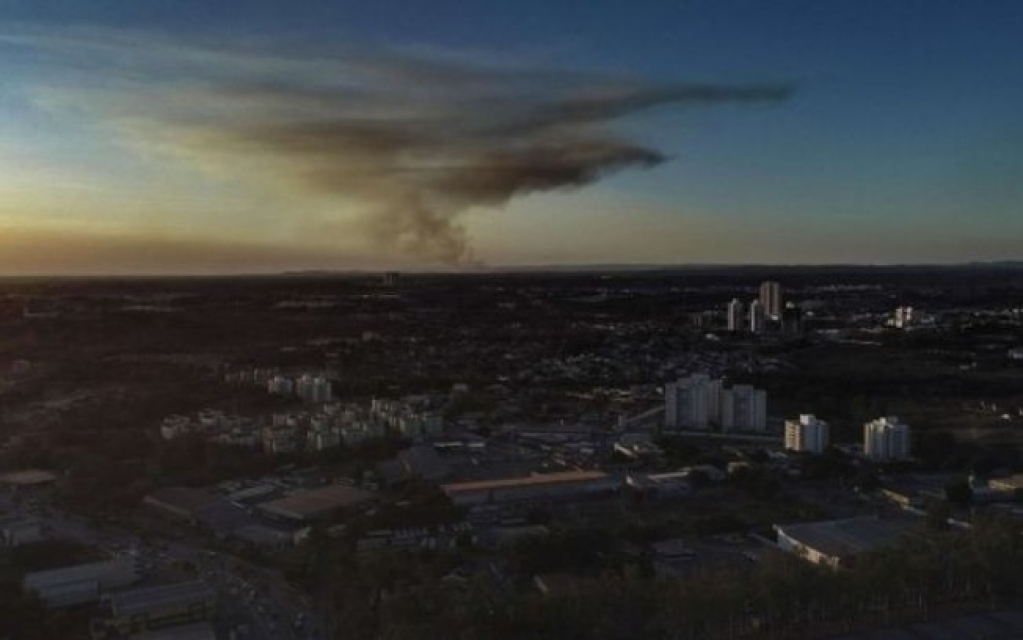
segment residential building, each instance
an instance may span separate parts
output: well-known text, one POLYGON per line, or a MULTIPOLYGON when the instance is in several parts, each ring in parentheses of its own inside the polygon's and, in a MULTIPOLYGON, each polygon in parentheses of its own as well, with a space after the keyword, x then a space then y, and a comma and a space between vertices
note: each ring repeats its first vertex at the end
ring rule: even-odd
POLYGON ((895 328, 902 329, 908 328, 913 324, 915 320, 913 307, 907 306, 900 306, 895 309, 893 321, 895 328))
POLYGON ((787 302, 782 312, 781 325, 782 332, 787 335, 797 335, 801 333, 803 329, 803 311, 792 302, 787 302))
POLYGON ((829 427, 827 423, 818 419, 813 414, 802 414, 795 420, 787 420, 785 424, 784 445, 786 449, 799 452, 806 452, 820 454, 829 447, 829 427))
POLYGON ((749 306, 749 314, 748 323, 750 332, 756 334, 763 333, 766 327, 765 306, 758 300, 753 300, 749 306))
POLYGON ((902 460, 910 457, 910 428, 896 417, 890 416, 881 418, 865 423, 864 428, 864 453, 867 458, 881 461, 888 460, 902 460))
POLYGON ((740 299, 734 299, 728 304, 727 311, 727 327, 729 332, 744 332, 747 328, 747 319, 745 305, 740 299))
POLYGON ((736 385, 731 388, 721 390, 720 395, 720 425, 723 432, 762 432, 767 430, 766 397, 766 391, 747 385, 736 385))
POLYGON ((717 421, 721 384, 721 380, 711 380, 707 375, 698 374, 665 385, 665 428, 669 430, 707 430, 712 421, 717 421))
POLYGON ((670 431, 699 431, 708 430, 713 426, 720 427, 722 431, 762 432, 767 430, 766 392, 748 385, 737 385, 731 388, 724 388, 722 380, 709 378, 706 374, 697 374, 665 385, 664 429, 670 431))
POLYGON ((780 283, 773 281, 765 281, 760 285, 759 300, 763 306, 766 314, 771 319, 776 321, 780 319, 783 307, 782 302, 782 293, 780 283))

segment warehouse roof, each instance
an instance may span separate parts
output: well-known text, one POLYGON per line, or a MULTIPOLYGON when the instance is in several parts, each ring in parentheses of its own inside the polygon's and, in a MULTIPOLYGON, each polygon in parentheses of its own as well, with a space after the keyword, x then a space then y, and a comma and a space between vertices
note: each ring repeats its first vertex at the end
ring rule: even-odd
POLYGON ((831 557, 846 557, 874 551, 884 546, 892 544, 908 529, 910 523, 906 521, 882 520, 875 518, 851 518, 853 519, 825 521, 775 526, 777 531, 805 546, 831 557))
POLYGON ((172 487, 154 491, 146 497, 145 501, 154 505, 167 507, 194 515, 203 507, 215 502, 217 497, 203 490, 184 487, 172 487))
POLYGON ((216 640, 216 636, 212 626, 209 622, 201 622, 192 624, 182 625, 146 632, 131 636, 131 640, 216 640))
POLYGON ((25 589, 36 590, 54 588, 58 586, 83 582, 98 581, 110 575, 131 575, 135 573, 135 560, 127 555, 109 560, 29 573, 25 575, 24 580, 25 589))
POLYGON ((58 478, 52 473, 47 471, 35 469, 29 469, 0 475, 0 484, 5 484, 23 486, 39 485, 53 482, 58 478))
POLYGON ((1011 476, 1000 478, 990 480, 990 486, 995 489, 1006 491, 1023 489, 1023 474, 1016 474, 1011 476))
POLYGON ((342 508, 353 507, 369 501, 375 498, 375 493, 346 484, 333 484, 318 488, 300 491, 287 497, 262 504, 259 508, 270 514, 296 519, 308 519, 317 517, 342 508))
POLYGON ((529 476, 457 483, 442 485, 441 489, 447 493, 456 493, 537 486, 578 483, 606 479, 608 475, 602 471, 588 470, 571 471, 540 474, 534 474, 529 476))
POLYGON ((118 593, 111 596, 112 608, 116 616, 129 616, 153 611, 169 607, 186 606, 191 603, 214 599, 214 593, 203 581, 190 581, 154 587, 140 588, 118 593))

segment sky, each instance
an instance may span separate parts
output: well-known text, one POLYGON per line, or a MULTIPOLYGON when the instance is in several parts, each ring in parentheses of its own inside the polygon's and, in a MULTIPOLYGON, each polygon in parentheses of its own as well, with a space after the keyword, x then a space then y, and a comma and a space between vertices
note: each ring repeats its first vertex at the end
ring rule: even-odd
POLYGON ((696 0, 520 0, 516 2, 416 1, 0 0, 0 275, 59 274, 257 273, 313 269, 473 269, 516 265, 940 263, 1023 259, 1023 4, 1015 1, 861 0, 854 2, 696 0))

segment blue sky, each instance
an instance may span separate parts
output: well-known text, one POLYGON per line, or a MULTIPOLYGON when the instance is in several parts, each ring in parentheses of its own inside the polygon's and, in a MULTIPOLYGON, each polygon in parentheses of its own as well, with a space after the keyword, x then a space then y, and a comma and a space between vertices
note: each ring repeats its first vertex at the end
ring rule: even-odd
MULTIPOLYGON (((481 263, 888 263, 1023 259, 1023 81, 1023 4, 1011 1, 711 2, 307 2, 8 1, 0 3, 0 245, 0 273, 271 271, 284 268, 460 268, 481 263), (494 112, 478 123, 489 131, 518 116, 518 99, 540 106, 577 96, 694 85, 792 88, 784 100, 672 99, 595 121, 486 140, 456 131, 463 113, 471 123, 497 92, 494 112), (397 118, 404 131, 428 116, 441 137, 449 125, 461 144, 415 141, 398 167, 382 163, 403 198, 393 198, 383 172, 371 190, 351 175, 366 147, 311 147, 268 135, 303 119, 351 118, 397 118), (571 150, 571 163, 591 158, 599 142, 600 169, 558 185, 547 178, 489 193, 466 187, 462 167, 514 149, 516 161, 584 137, 586 153, 571 150), (411 161, 431 167, 453 162, 461 173, 429 183, 405 177, 411 161), (331 110, 300 101, 327 91, 331 110), (503 94, 506 70, 524 90, 503 94), (373 100, 360 102, 355 89, 371 91, 373 100), (651 163, 636 148, 664 156, 651 163), (238 85, 251 93, 222 97, 238 85), (455 73, 473 75, 467 90, 455 73)), ((321 134, 349 146, 353 130, 321 134)))

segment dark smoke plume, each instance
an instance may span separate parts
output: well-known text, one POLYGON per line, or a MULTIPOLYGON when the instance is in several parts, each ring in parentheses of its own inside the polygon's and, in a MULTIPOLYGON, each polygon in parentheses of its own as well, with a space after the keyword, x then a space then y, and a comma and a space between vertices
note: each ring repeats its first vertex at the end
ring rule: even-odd
POLYGON ((620 136, 612 127, 617 120, 653 108, 781 101, 793 91, 786 85, 661 84, 599 75, 511 67, 382 52, 285 55, 260 49, 232 50, 222 46, 190 47, 186 44, 130 35, 73 33, 57 37, 38 35, 28 39, 36 46, 72 53, 83 48, 118 65, 130 59, 135 80, 125 80, 68 100, 79 105, 91 101, 96 114, 112 120, 144 147, 175 153, 199 164, 299 190, 300 195, 335 202, 340 209, 354 202, 362 209, 363 230, 384 248, 404 250, 424 259, 454 263, 472 259, 471 246, 462 222, 465 212, 478 207, 497 208, 525 194, 583 187, 619 170, 654 166, 666 160, 661 152, 620 136))

